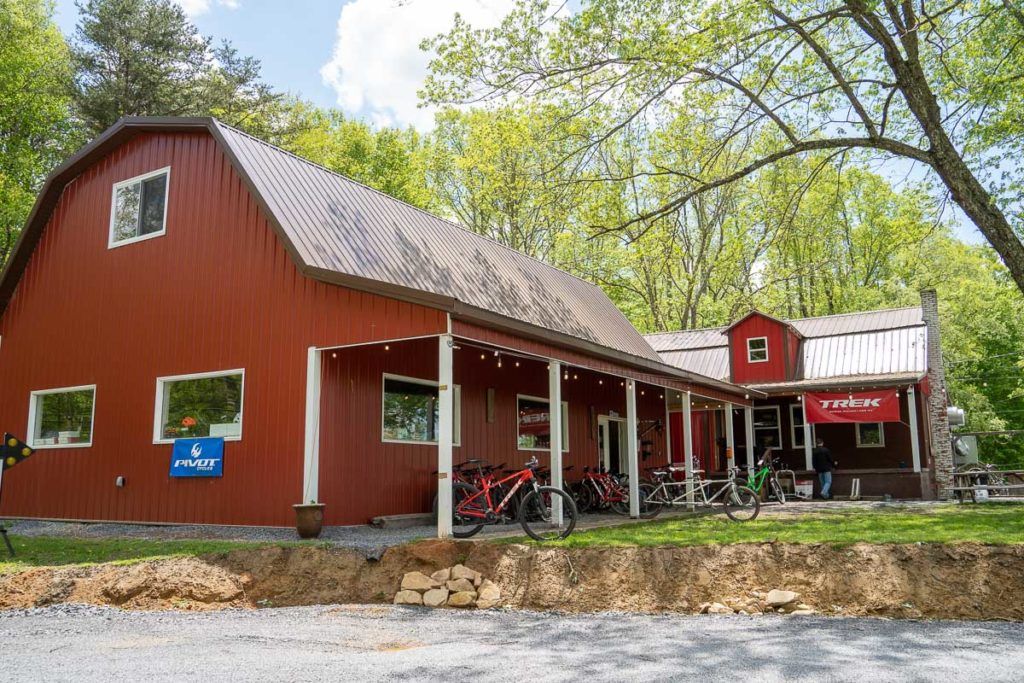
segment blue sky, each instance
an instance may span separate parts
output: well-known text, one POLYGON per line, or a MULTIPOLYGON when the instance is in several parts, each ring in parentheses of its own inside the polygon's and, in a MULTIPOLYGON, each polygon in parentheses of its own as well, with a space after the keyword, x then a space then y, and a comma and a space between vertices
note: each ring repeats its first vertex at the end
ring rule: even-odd
MULTIPOLYGON (((200 32, 216 40, 227 39, 243 54, 261 59, 263 78, 277 89, 297 94, 322 106, 339 106, 349 113, 379 124, 430 127, 432 112, 417 107, 417 91, 425 74, 428 57, 418 47, 423 38, 445 31, 451 24, 456 10, 476 26, 493 26, 513 7, 513 0, 178 0, 200 32)), ((57 23, 68 36, 73 36, 79 15, 74 0, 56 0, 57 23)))

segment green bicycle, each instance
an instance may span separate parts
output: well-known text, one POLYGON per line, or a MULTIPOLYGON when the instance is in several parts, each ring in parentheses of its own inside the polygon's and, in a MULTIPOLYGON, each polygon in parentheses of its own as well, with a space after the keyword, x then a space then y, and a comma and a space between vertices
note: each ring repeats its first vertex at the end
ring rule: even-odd
POLYGON ((745 485, 752 490, 760 497, 763 489, 767 489, 768 493, 779 501, 783 506, 786 502, 785 493, 778 478, 775 466, 779 463, 778 459, 770 457, 770 452, 764 455, 757 463, 758 468, 748 478, 745 485))

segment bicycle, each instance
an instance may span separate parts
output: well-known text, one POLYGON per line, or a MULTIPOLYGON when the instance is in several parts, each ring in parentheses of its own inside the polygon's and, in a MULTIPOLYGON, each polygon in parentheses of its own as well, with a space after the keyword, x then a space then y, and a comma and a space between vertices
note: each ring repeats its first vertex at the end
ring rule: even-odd
POLYGON ((509 520, 506 511, 520 489, 531 488, 522 498, 518 506, 517 517, 527 535, 538 541, 563 539, 571 534, 576 524, 578 512, 571 496, 563 490, 549 486, 541 486, 536 475, 539 464, 534 456, 523 468, 497 481, 492 473, 480 477, 481 489, 464 482, 453 482, 453 537, 468 538, 478 533, 486 525, 509 520), (553 502, 557 499, 561 501, 563 513, 563 525, 559 526, 553 523, 553 502), (496 504, 491 493, 498 490, 503 496, 496 504), (500 487, 507 487, 507 493, 500 487))
MULTIPOLYGON (((584 474, 575 491, 577 503, 580 511, 584 512, 594 509, 604 509, 609 508, 619 515, 630 515, 630 505, 628 480, 621 475, 615 475, 607 472, 602 468, 584 467, 584 474)), ((652 513, 646 504, 646 499, 654 487, 646 482, 641 481, 639 488, 640 498, 640 518, 652 517, 658 513, 652 513)))
POLYGON ((779 459, 765 455, 757 463, 758 468, 745 480, 739 480, 746 486, 761 496, 762 490, 767 482, 767 491, 778 500, 781 505, 786 505, 786 496, 777 475, 775 466, 779 464, 779 459))
MULTIPOLYGON (((453 465, 451 474, 453 483, 461 482, 479 487, 480 480, 484 475, 492 472, 505 466, 504 462, 498 465, 491 465, 480 459, 472 459, 453 465)), ((436 520, 438 513, 438 494, 435 493, 432 503, 432 514, 436 520)), ((439 473, 435 470, 431 474, 435 476, 439 473)))
POLYGON ((699 470, 694 472, 692 480, 677 481, 671 478, 673 473, 684 469, 670 465, 664 468, 650 472, 657 482, 656 488, 647 498, 647 507, 653 511, 652 516, 657 515, 665 505, 688 505, 690 497, 696 498, 698 493, 701 499, 693 502, 709 508, 720 498, 725 513, 731 519, 738 522, 751 521, 758 516, 760 508, 759 496, 751 489, 737 482, 738 468, 730 468, 728 480, 704 480, 699 470), (719 490, 709 495, 711 487, 724 483, 719 490))

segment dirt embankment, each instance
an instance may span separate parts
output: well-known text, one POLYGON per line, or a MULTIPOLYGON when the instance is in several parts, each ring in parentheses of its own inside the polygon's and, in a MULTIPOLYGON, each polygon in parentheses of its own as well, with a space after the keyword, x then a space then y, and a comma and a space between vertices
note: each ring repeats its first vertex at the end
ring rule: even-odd
POLYGON ((390 601, 406 571, 428 572, 460 562, 482 572, 500 585, 505 606, 573 611, 614 610, 696 612, 701 604, 779 587, 799 592, 802 600, 823 613, 916 617, 1024 620, 1024 546, 946 545, 858 545, 842 548, 819 545, 761 544, 675 548, 640 548, 562 549, 480 543, 427 541, 388 550, 379 561, 367 560, 357 552, 310 547, 266 548, 195 558, 159 560, 130 565, 33 569, 0 577, 0 608, 79 602, 143 609, 171 608, 198 609, 390 601))

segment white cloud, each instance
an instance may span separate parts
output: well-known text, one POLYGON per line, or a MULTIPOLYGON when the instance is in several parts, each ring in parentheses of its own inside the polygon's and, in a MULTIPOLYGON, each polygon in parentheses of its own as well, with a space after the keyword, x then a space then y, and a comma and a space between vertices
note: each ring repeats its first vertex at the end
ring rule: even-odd
POLYGON ((204 14, 210 11, 211 6, 215 4, 226 8, 232 10, 238 9, 240 5, 240 0, 177 0, 179 4, 187 16, 192 17, 204 14))
POLYGON ((320 70, 324 82, 335 90, 339 106, 347 111, 366 115, 378 125, 410 125, 427 130, 433 123, 433 109, 417 107, 417 92, 424 80, 431 55, 420 50, 420 41, 450 29, 456 11, 475 28, 495 27, 513 8, 516 0, 412 0, 402 3, 391 0, 353 0, 342 7, 333 56, 320 70))

